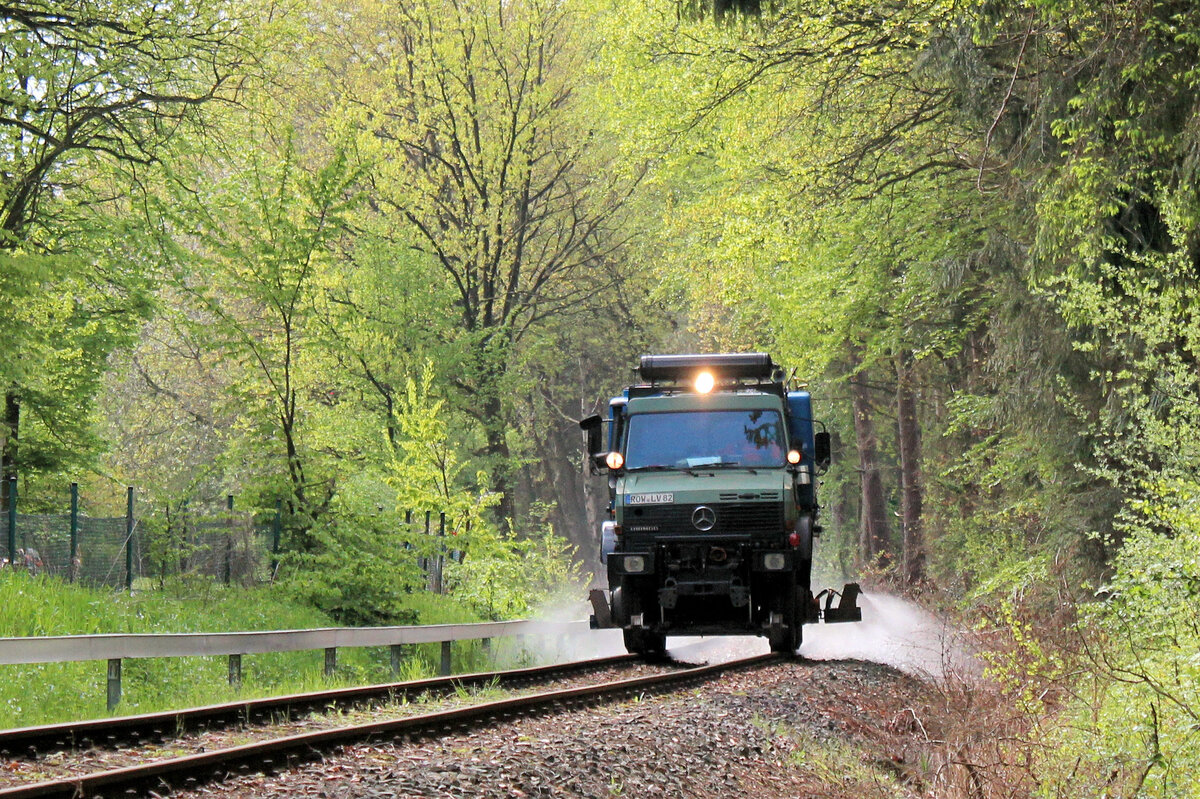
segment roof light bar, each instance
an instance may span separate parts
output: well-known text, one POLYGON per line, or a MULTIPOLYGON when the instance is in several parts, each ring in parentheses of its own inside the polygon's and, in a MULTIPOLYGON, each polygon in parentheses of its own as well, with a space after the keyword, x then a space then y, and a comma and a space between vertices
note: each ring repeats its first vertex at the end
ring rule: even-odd
POLYGON ((776 367, 768 353, 725 353, 713 354, 644 355, 640 359, 639 374, 646 381, 687 380, 702 369, 710 371, 718 378, 730 379, 751 378, 762 380, 771 379, 776 367))

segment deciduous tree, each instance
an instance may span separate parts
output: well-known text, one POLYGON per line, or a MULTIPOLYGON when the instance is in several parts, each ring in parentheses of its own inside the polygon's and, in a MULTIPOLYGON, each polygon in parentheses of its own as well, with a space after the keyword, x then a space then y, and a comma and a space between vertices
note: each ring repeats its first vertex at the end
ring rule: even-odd
MULTIPOLYGON (((23 462, 33 465, 41 455, 34 446, 18 450, 23 423, 32 421, 54 428, 52 404, 38 382, 69 381, 69 369, 56 377, 39 374, 57 368, 56 358, 70 359, 70 338, 90 339, 77 363, 81 374, 97 375, 116 341, 113 317, 135 317, 145 298, 137 271, 144 258, 104 272, 78 240, 98 223, 85 221, 107 207, 128 226, 142 209, 124 199, 140 190, 145 169, 156 163, 175 134, 197 121, 197 110, 212 99, 234 97, 249 56, 242 12, 230 3, 181 2, 170 5, 82 0, 63 4, 20 0, 0 6, 0 252, 5 260, 0 295, 19 298, 20 309, 3 317, 5 351, 45 354, 45 359, 7 359, 1 369, 4 439, 0 460, 0 476, 13 476, 23 462), (51 308, 63 294, 74 296, 76 307, 68 313, 51 308), (77 285, 95 282, 99 293, 78 292, 77 285)), ((86 396, 95 390, 95 379, 72 385, 71 390, 86 396)), ((66 448, 84 446, 76 437, 66 448)))

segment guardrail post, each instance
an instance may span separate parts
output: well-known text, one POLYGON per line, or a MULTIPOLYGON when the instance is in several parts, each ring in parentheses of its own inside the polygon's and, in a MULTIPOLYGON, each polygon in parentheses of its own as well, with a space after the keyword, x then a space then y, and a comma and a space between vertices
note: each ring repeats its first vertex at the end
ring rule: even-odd
POLYGON ((444 676, 448 676, 452 673, 451 654, 452 641, 443 641, 441 644, 441 654, 440 675, 444 676))
POLYGON ((492 654, 492 642, 490 638, 482 638, 480 641, 481 649, 485 658, 490 658, 492 654))
POLYGON ((122 688, 121 683, 122 659, 109 659, 107 669, 107 709, 110 713, 117 708, 121 698, 122 688))
POLYGON ((332 676, 336 670, 337 652, 336 646, 324 649, 324 675, 328 677, 332 676))
POLYGON ((230 654, 228 657, 228 684, 236 689, 240 689, 242 682, 242 658, 241 654, 230 654))
POLYGON ((390 645, 389 647, 391 674, 395 677, 399 677, 404 656, 404 649, 403 645, 390 645))

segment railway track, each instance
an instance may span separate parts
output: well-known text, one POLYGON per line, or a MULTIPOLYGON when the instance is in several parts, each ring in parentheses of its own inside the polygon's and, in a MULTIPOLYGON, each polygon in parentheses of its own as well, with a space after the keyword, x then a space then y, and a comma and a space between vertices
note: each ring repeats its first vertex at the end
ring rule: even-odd
POLYGON ((620 655, 611 657, 511 670, 472 673, 412 681, 331 690, 249 700, 172 711, 13 729, 0 731, 0 755, 10 757, 37 757, 40 752, 93 747, 110 748, 179 736, 186 733, 227 727, 269 723, 310 712, 353 707, 382 702, 403 701, 426 695, 433 696, 444 695, 460 689, 492 685, 510 687, 539 683, 559 677, 634 663, 635 655, 620 655))
MULTIPOLYGON (((666 691, 714 678, 728 671, 754 667, 777 658, 770 654, 713 665, 680 668, 667 672, 506 698, 413 716, 287 735, 257 742, 65 778, 26 784, 0 790, 0 799, 43 797, 106 797, 153 793, 158 795, 239 774, 280 771, 295 763, 313 759, 347 745, 373 740, 437 736, 518 716, 618 700, 631 695, 666 691)), ((631 660, 624 657, 564 664, 579 671, 631 660)), ((522 670, 524 680, 539 679, 534 673, 553 671, 553 666, 522 670)), ((493 679, 515 672, 499 672, 488 675, 493 679)), ((101 722, 90 722, 92 734, 101 722)), ((432 680, 423 683, 442 683, 446 680, 432 680)), ((448 678, 451 684, 464 678, 448 678)), ((486 675, 464 675, 468 678, 481 677, 486 675)), ((117 723, 123 719, 103 720, 117 723)), ((164 717, 177 714, 155 714, 164 717)))

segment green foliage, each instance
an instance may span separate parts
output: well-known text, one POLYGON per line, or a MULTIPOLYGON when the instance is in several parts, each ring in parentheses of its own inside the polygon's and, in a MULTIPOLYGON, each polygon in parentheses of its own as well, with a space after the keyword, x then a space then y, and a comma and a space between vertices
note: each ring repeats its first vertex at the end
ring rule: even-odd
POLYGON ((411 531, 411 555, 445 558, 446 589, 458 600, 488 619, 518 618, 528 614, 559 593, 578 589, 582 581, 579 564, 575 560, 575 550, 547 525, 533 531, 521 524, 521 532, 503 531, 484 512, 497 503, 498 497, 487 489, 486 474, 477 474, 475 488, 463 482, 464 466, 452 445, 445 401, 432 399, 434 372, 428 363, 419 382, 409 378, 400 408, 399 426, 401 434, 387 481, 395 490, 396 509, 442 509, 446 516, 446 537, 411 531), (457 559, 447 557, 457 552, 457 559))
POLYGON ((352 517, 339 520, 318 539, 321 545, 314 552, 292 554, 284 560, 283 567, 291 574, 284 584, 296 598, 327 613, 341 624, 356 625, 388 625, 416 623, 417 619, 407 608, 406 594, 424 587, 424 575, 417 570, 415 554, 405 549, 394 533, 390 535, 370 528, 352 517))
MULTIPOLYGON (((1030 675, 1069 678, 1024 611, 1106 579, 1107 599, 1084 614, 1098 670, 1082 681, 1061 755, 1044 760, 1046 794, 1194 793, 1196 463, 1200 460, 1200 316, 1197 312, 1200 11, 1183 2, 1142 0, 1109 7, 1072 0, 780 5, 716 26, 696 4, 523 1, 477 8, 439 0, 270 5, 270 25, 256 25, 257 3, 81 4, 81 16, 13 15, 0 33, 0 163, 0 337, 2 393, 21 407, 20 438, 4 433, 5 459, 35 481, 98 460, 103 438, 115 445, 99 471, 143 488, 156 509, 236 492, 254 509, 285 501, 287 592, 347 623, 390 623, 465 613, 497 619, 530 612, 581 577, 563 532, 594 551, 573 420, 591 412, 638 349, 770 349, 809 383, 842 451, 826 487, 826 574, 854 561, 860 512, 849 389, 866 387, 860 410, 874 418, 886 511, 900 507, 893 426, 900 375, 912 379, 922 435, 923 518, 932 579, 981 609, 1012 644, 992 668, 1023 709, 1034 710, 1030 675), (424 596, 416 559, 449 555, 446 605, 424 596), (448 514, 445 539, 404 526, 407 510, 448 514)), ((86 622, 83 611, 36 610, 13 594, 33 633, 86 622)), ((137 692, 182 682, 189 665, 134 667, 137 692)), ((174 546, 163 524, 147 521, 158 557, 174 546)))
MULTIPOLYGON (((1175 502, 1178 496, 1164 495, 1162 510, 1176 520, 1175 535, 1167 536, 1146 530, 1130 535, 1117 558, 1114 576, 1105 587, 1107 601, 1085 609, 1085 618, 1096 632, 1088 652, 1092 660, 1078 690, 1087 701, 1070 706, 1068 723, 1056 731, 1059 737, 1049 751, 1043 795, 1052 796, 1068 790, 1079 795, 1111 795, 1112 791, 1147 797, 1194 796, 1200 789, 1200 748, 1195 737, 1200 718, 1200 615, 1200 520, 1190 499, 1184 512, 1175 502)), ((1186 489, 1194 497, 1195 484, 1186 489)))
POLYGON ((31 477, 89 463, 100 445, 92 429, 94 401, 112 352, 132 342, 142 321, 151 313, 150 277, 155 265, 153 256, 131 254, 140 246, 152 246, 151 239, 135 220, 129 225, 92 212, 46 235, 39 245, 0 251, 0 331, 0 346, 19 357, 6 358, 0 369, 0 381, 21 406, 21 461, 31 477))
POLYGON ((6 476, 20 471, 29 478, 90 462, 100 446, 91 428, 93 403, 110 353, 126 345, 146 315, 161 251, 159 222, 147 214, 146 189, 156 181, 156 165, 173 153, 173 147, 200 120, 200 109, 212 99, 233 97, 246 59, 248 8, 231 4, 181 3, 158 7, 126 2, 79 2, 69 8, 30 2, 5 10, 0 31, 0 109, 0 160, 5 178, 0 184, 0 243, 4 264, 0 287, 0 343, 8 355, 0 367, 0 382, 6 402, 3 457, 6 476))
POLYGON ((1008 647, 1002 650, 992 650, 982 653, 987 665, 985 675, 999 686, 1014 702, 1018 711, 1036 716, 1047 711, 1045 684, 1061 681, 1065 673, 1064 659, 1044 642, 1036 632, 1027 614, 1019 613, 1012 598, 1000 601, 997 617, 991 621, 1007 633, 1008 647))
POLYGON ((451 427, 445 400, 432 397, 435 375, 432 364, 427 361, 419 382, 412 378, 406 380, 405 391, 398 404, 398 440, 390 463, 387 481, 395 490, 395 508, 409 510, 437 510, 446 514, 448 527, 453 535, 480 523, 486 509, 497 504, 500 498, 487 489, 487 475, 483 472, 475 474, 477 489, 466 483, 463 476, 466 466, 451 436, 451 427))
POLYGON ((576 559, 576 549, 560 537, 549 527, 519 537, 512 532, 499 532, 489 525, 476 525, 452 544, 462 552, 462 560, 446 564, 448 586, 455 597, 488 619, 522 618, 544 610, 549 604, 580 595, 586 580, 576 559))

